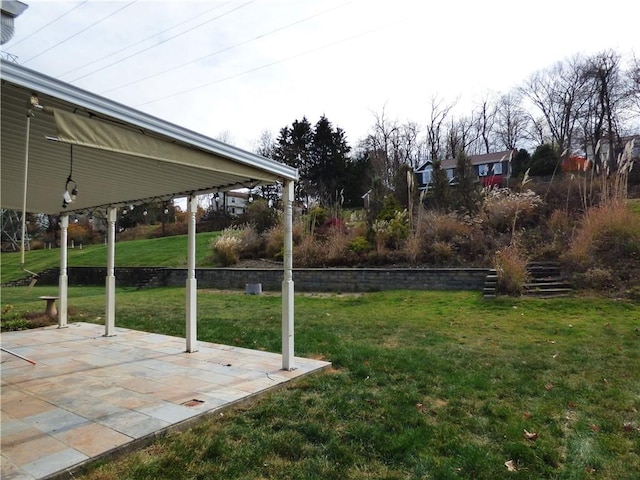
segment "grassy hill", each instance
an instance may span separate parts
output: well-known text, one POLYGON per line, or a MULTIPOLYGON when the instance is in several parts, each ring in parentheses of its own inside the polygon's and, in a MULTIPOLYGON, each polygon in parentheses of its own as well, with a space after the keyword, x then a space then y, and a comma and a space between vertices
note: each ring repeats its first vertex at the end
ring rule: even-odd
MULTIPOLYGON (((181 235, 168 237, 151 239, 116 242, 116 266, 142 266, 185 267, 187 260, 187 235, 181 235)), ((68 266, 106 266, 107 260, 107 245, 89 245, 82 248, 68 249, 68 266)), ((35 273, 59 266, 60 258, 60 249, 26 251, 24 268, 35 273)), ((20 268, 20 261, 21 257, 19 252, 3 252, 0 257, 0 279, 2 283, 24 278, 30 275, 20 268)), ((210 243, 220 232, 204 232, 196 235, 196 266, 212 266, 210 243)))

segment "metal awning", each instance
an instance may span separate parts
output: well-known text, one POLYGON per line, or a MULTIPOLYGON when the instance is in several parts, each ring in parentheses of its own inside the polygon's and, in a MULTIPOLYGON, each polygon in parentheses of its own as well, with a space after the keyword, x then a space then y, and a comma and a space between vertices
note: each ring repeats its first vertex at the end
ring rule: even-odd
POLYGON ((31 114, 28 148, 28 185, 27 212, 52 214, 168 199, 215 191, 221 191, 297 179, 297 169, 220 142, 88 92, 21 66, 3 60, 1 66, 1 208, 21 210, 24 185, 27 115, 31 114), (70 171, 73 158, 72 175, 78 190, 77 200, 63 210, 61 200, 70 171))
POLYGON ((107 258, 105 336, 115 335, 115 224, 118 207, 187 196, 188 240, 186 294, 186 351, 197 351, 197 285, 195 263, 197 193, 256 187, 262 184, 283 183, 284 231, 284 267, 282 287, 282 366, 287 370, 294 368, 294 286, 292 276, 292 227, 294 182, 299 178, 296 169, 228 145, 98 96, 12 63, 1 61, 1 143, 0 147, 1 207, 35 213, 60 214, 60 244, 61 248, 58 325, 61 329, 67 325, 68 278, 67 273, 67 235, 70 213, 104 210, 107 223, 107 258), (70 204, 63 203, 65 191, 70 204), (78 192, 72 202, 70 194, 78 192))

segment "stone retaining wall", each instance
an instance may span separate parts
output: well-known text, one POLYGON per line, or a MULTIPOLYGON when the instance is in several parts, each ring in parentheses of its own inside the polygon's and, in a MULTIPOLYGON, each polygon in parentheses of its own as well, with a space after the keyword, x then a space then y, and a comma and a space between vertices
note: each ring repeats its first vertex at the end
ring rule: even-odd
MULTIPOLYGON (((390 269, 374 268, 294 268, 293 277, 297 291, 361 292, 403 289, 436 290, 482 290, 489 268, 452 268, 424 269, 394 268, 390 269)), ((195 270, 199 288, 228 289, 245 289, 246 284, 261 284, 264 291, 280 291, 283 274, 282 270, 274 269, 252 269, 212 268, 195 270)), ((117 286, 145 288, 167 286, 185 286, 186 269, 139 267, 116 267, 115 272, 117 286)), ((105 286, 106 268, 95 267, 68 267, 69 286, 88 285, 105 286)), ((58 283, 58 271, 54 268, 40 275, 38 285, 54 285, 58 283)))

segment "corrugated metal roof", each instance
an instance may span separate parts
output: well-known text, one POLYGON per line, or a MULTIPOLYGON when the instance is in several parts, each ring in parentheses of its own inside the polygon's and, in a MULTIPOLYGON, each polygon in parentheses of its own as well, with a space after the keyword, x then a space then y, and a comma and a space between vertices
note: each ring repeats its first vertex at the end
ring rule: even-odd
POLYGON ((281 180, 298 180, 298 173, 294 168, 220 142, 17 65, 2 60, 1 79, 1 207, 21 210, 25 164, 27 118, 32 94, 37 95, 40 105, 75 113, 120 126, 145 135, 180 145, 186 151, 196 149, 211 160, 206 169, 182 159, 176 163, 77 146, 73 147, 73 177, 79 192, 77 200, 66 209, 62 209, 62 195, 70 169, 70 145, 46 140, 46 136, 56 136, 56 125, 52 115, 41 110, 33 110, 30 127, 27 211, 54 214, 66 211, 86 210, 184 196, 194 193, 254 186, 281 180), (244 176, 216 170, 216 164, 230 160, 246 167, 244 176))

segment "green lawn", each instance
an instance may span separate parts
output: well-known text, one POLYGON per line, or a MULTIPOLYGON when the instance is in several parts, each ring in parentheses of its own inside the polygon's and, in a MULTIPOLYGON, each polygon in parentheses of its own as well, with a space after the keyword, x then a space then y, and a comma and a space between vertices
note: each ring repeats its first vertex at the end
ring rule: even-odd
MULTIPOLYGON (((423 479, 640 479, 640 304, 603 298, 511 299, 483 300, 478 292, 395 291, 352 295, 296 295, 296 354, 330 360, 334 367, 329 372, 308 377, 283 390, 270 393, 251 406, 238 407, 205 420, 186 432, 166 435, 147 448, 101 464, 83 478, 88 479, 423 479), (510 460, 518 471, 508 472, 504 464, 510 460), (525 431, 535 435, 537 439, 525 439, 525 431)), ((280 297, 276 295, 249 296, 199 291, 199 340, 279 352, 280 347, 280 297)), ((116 325, 175 335, 184 334, 184 289, 164 288, 138 291, 118 289, 116 325)), ((102 288, 70 288, 71 320, 95 321, 104 316, 104 293, 102 288)), ((56 292, 55 287, 3 288, 1 306, 14 305, 4 319, 43 309, 36 296, 56 292)))
MULTIPOLYGON (((124 241, 116 243, 116 266, 133 266, 185 267, 187 260, 187 235, 174 236, 152 239, 124 241)), ((68 249, 68 266, 106 266, 107 256, 107 247, 103 245, 89 245, 82 248, 68 249)), ((25 269, 35 272, 41 272, 47 269, 59 266, 60 258, 60 249, 45 250, 26 251, 25 256, 25 269)), ((20 263, 21 257, 19 252, 6 252, 1 254, 1 283, 23 278, 30 275, 20 269, 20 263)), ((219 235, 219 232, 204 232, 196 235, 196 262, 198 266, 206 266, 211 263, 208 257, 212 254, 209 246, 213 238, 219 235)))

